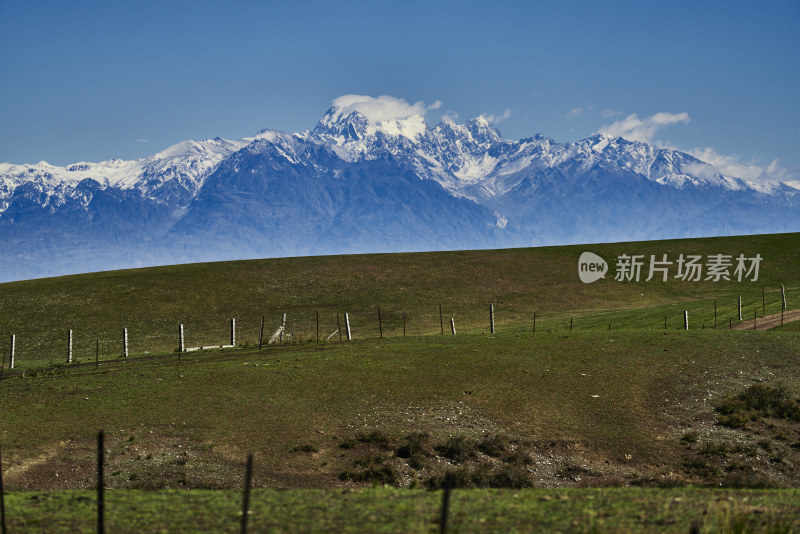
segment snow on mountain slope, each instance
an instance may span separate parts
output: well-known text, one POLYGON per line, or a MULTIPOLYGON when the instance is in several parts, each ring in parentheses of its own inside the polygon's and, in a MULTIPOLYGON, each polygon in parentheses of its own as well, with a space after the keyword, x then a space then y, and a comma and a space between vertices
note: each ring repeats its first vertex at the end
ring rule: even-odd
POLYGON ((42 162, 30 165, 0 164, 0 237, 6 255, 0 262, 0 281, 19 278, 137 265, 281 255, 513 246, 800 230, 800 181, 777 183, 752 182, 726 175, 713 166, 681 151, 598 134, 572 143, 559 143, 540 134, 520 140, 506 140, 485 116, 459 124, 447 117, 431 128, 422 119, 423 103, 410 105, 387 96, 374 99, 350 95, 336 100, 311 131, 292 134, 268 129, 238 141, 215 139, 181 142, 149 157, 132 161, 112 160, 59 167, 42 162))
POLYGON ((45 162, 29 165, 0 164, 0 214, 4 211, 17 188, 25 183, 36 195, 37 203, 53 210, 78 194, 75 189, 84 180, 94 180, 102 189, 135 190, 154 202, 184 204, 198 192, 206 178, 225 158, 256 140, 267 140, 292 164, 314 165, 304 155, 309 144, 321 144, 345 161, 354 162, 391 156, 410 165, 420 177, 435 180, 453 195, 469 198, 480 203, 504 195, 517 186, 529 174, 556 168, 575 174, 597 165, 635 173, 662 185, 680 189, 688 185, 700 187, 718 187, 728 190, 753 190, 767 195, 781 194, 798 189, 798 183, 774 184, 750 182, 724 175, 711 165, 678 151, 600 134, 572 143, 558 143, 541 135, 517 141, 507 140, 482 116, 459 125, 447 117, 433 128, 428 127, 420 116, 378 121, 368 119, 364 114, 340 103, 330 108, 311 132, 290 134, 266 129, 252 137, 233 141, 218 138, 201 141, 183 141, 149 157, 132 161, 114 159, 97 163, 81 162, 64 167, 52 166, 45 162))
POLYGON ((14 165, 0 162, 0 214, 7 209, 11 198, 20 186, 25 185, 34 192, 39 204, 53 211, 70 199, 79 197, 78 187, 84 180, 92 180, 98 183, 101 189, 137 190, 145 197, 157 202, 169 202, 171 197, 160 198, 160 189, 166 184, 186 190, 190 197, 201 187, 205 178, 224 158, 247 144, 250 140, 230 141, 216 138, 202 141, 185 141, 172 146, 148 158, 129 161, 114 159, 97 163, 81 162, 63 167, 53 166, 44 161, 31 165, 14 165))
POLYGON ((335 106, 329 109, 308 138, 325 144, 343 159, 349 161, 370 160, 388 154, 409 162, 421 177, 434 179, 452 194, 482 202, 505 194, 519 184, 525 174, 555 168, 569 169, 573 173, 599 165, 637 174, 662 185, 680 189, 688 185, 699 187, 717 187, 727 190, 751 190, 769 194, 774 190, 798 189, 790 184, 767 186, 724 175, 713 166, 684 152, 600 134, 572 143, 559 143, 540 135, 518 141, 507 140, 482 116, 459 125, 447 117, 433 128, 415 128, 412 136, 394 129, 377 127, 357 110, 345 115, 335 106))

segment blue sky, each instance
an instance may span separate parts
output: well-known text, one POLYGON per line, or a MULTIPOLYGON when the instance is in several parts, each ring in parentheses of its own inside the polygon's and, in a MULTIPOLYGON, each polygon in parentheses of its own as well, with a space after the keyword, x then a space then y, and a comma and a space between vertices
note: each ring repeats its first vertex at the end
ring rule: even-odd
POLYGON ((145 157, 181 140, 215 137, 242 138, 266 127, 294 132, 312 128, 334 99, 344 94, 389 95, 411 102, 443 103, 426 113, 427 122, 436 123, 444 112, 464 121, 479 114, 492 115, 506 138, 522 138, 540 132, 559 141, 573 141, 605 130, 695 152, 754 177, 799 177, 800 157, 800 2, 459 2, 201 2, 5 2, 0 3, 0 161, 19 163, 45 160, 53 164, 145 157))

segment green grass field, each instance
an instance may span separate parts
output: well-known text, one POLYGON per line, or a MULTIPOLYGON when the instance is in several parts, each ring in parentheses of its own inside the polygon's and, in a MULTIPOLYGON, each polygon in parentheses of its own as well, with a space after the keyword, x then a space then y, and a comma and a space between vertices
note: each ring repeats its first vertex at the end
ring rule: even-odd
POLYGON ((385 337, 402 336, 404 314, 408 335, 434 334, 440 331, 439 304, 443 313, 446 332, 452 316, 460 333, 487 331, 489 303, 495 304, 497 328, 524 330, 532 327, 533 314, 537 313, 537 327, 546 330, 566 330, 573 316, 573 328, 661 329, 667 316, 669 328, 682 328, 683 310, 689 308, 691 329, 714 326, 714 299, 718 299, 718 327, 727 326, 729 318, 736 320, 737 295, 743 295, 743 319, 752 319, 753 311, 770 314, 780 311, 780 283, 787 287, 789 308, 800 308, 800 234, 778 235, 486 251, 295 258, 185 265, 111 272, 0 284, 0 347, 7 352, 11 334, 16 335, 17 368, 33 368, 66 361, 68 329, 74 331, 74 357, 81 361, 94 360, 98 340, 102 358, 122 355, 122 328, 128 327, 130 354, 173 352, 178 346, 178 324, 185 324, 186 346, 229 343, 229 318, 237 318, 238 330, 237 344, 257 344, 261 317, 265 315, 267 335, 277 330, 283 313, 288 314, 287 327, 301 341, 316 339, 316 314, 319 309, 321 337, 326 337, 337 329, 336 314, 350 313, 354 338, 379 337, 377 309, 380 305, 385 337), (577 277, 577 259, 584 250, 595 251, 612 264, 619 254, 667 255, 674 261, 679 254, 763 256, 758 281, 683 282, 679 281, 617 282, 611 277, 586 286, 577 277), (766 295, 762 310, 762 289, 766 295))
MULTIPOLYGON (((651 490, 637 488, 567 489, 551 490, 466 490, 453 492, 448 524, 452 532, 689 532, 692 527, 703 533, 770 532, 789 532, 800 527, 799 495, 797 490, 713 490, 690 488, 651 490)), ((250 532, 393 532, 426 533, 437 532, 441 502, 441 492, 372 488, 352 491, 308 490, 256 490, 252 496, 248 524, 250 532)), ((240 492, 199 490, 191 491, 169 490, 158 492, 127 491, 109 493, 107 497, 106 526, 110 532, 238 532, 241 515, 241 496, 240 492)), ((9 499, 9 532, 95 533, 96 498, 90 491, 12 493, 9 499)))
MULTIPOLYGON (((17 368, 0 382, 0 440, 10 510, 28 514, 14 525, 31 529, 66 501, 91 505, 83 492, 95 484, 96 432, 106 430, 106 484, 115 498, 138 505, 119 509, 116 531, 136 531, 137 520, 156 532, 162 519, 152 507, 187 508, 178 514, 187 531, 206 530, 203 514, 188 518, 198 505, 227 510, 241 484, 246 455, 256 456, 254 521, 275 517, 285 531, 293 521, 306 521, 302 530, 363 530, 365 524, 407 525, 389 530, 431 531, 439 494, 413 488, 438 488, 445 472, 457 474, 462 491, 461 531, 550 529, 566 531, 686 530, 693 520, 709 531, 744 522, 757 530, 782 531, 798 522, 783 503, 797 503, 796 491, 784 489, 752 494, 735 488, 797 488, 800 483, 800 424, 791 410, 800 394, 800 341, 795 322, 769 331, 730 331, 739 295, 743 298, 743 318, 780 312, 780 284, 785 284, 789 309, 800 308, 800 234, 492 251, 280 259, 176 266, 0 284, 0 339, 17 338, 17 368), (610 278, 586 286, 577 279, 577 257, 588 249, 611 261, 619 254, 760 254, 764 258, 758 282, 617 282, 610 278), (717 406, 757 383, 786 393, 789 411, 740 413, 740 425, 723 425, 717 406), (239 324, 236 348, 176 354, 178 324, 185 324, 187 346, 227 343, 229 318, 239 324), (257 348, 260 317, 267 317, 267 335, 275 331, 284 312, 295 335, 285 343, 257 348), (323 338, 336 330, 336 314, 350 313, 355 340, 315 343, 317 309, 323 338), (75 330, 75 364, 65 365, 67 329, 75 330), (120 359, 122 326, 129 328, 131 358, 120 359), (497 333, 489 334, 488 304, 495 306, 497 333), (691 487, 728 487, 724 497, 691 487), (101 364, 95 368, 95 339, 100 342, 101 364), (689 310, 690 331, 683 330, 683 310, 689 310), (458 335, 449 335, 449 318, 454 316, 458 335), (396 488, 350 491, 377 484, 396 488), (381 307, 383 339, 378 328, 377 306, 381 307), (440 335, 440 303, 447 335, 440 335), (700 509, 721 506, 699 518, 700 509)), ((86 518, 63 511, 65 528, 83 529, 86 518)))

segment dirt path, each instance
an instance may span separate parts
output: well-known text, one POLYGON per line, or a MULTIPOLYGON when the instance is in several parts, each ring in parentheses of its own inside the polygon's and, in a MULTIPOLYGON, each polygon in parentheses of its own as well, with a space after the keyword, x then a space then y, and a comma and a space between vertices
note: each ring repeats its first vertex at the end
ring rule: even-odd
MULTIPOLYGON (((781 313, 778 313, 757 318, 755 322, 755 330, 767 330, 781 325, 781 313)), ((800 309, 788 310, 783 313, 783 322, 786 323, 792 322, 800 320, 800 309)), ((732 326, 732 329, 739 330, 754 330, 754 320, 745 318, 744 320, 732 326)))
POLYGON ((4 476, 11 481, 16 481, 17 478, 23 475, 33 468, 47 463, 55 458, 58 454, 64 450, 69 442, 63 441, 50 450, 43 453, 35 457, 27 459, 12 465, 4 470, 4 476))

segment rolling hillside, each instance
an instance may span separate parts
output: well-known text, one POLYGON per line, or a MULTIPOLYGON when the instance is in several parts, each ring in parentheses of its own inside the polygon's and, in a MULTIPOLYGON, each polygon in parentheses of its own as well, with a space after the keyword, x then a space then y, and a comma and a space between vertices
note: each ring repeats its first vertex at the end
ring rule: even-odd
MULTIPOLYGON (((714 508, 710 495, 686 486, 791 489, 800 486, 800 342, 794 322, 770 331, 730 330, 729 326, 748 326, 749 317, 780 311, 780 283, 785 285, 789 310, 800 308, 798 234, 491 251, 300 258, 186 265, 0 284, 2 337, 17 336, 17 366, 0 380, 0 442, 14 530, 36 529, 57 514, 61 532, 92 529, 85 491, 96 483, 96 432, 105 429, 106 486, 115 490, 111 523, 124 529, 135 523, 155 530, 164 520, 152 506, 177 499, 220 507, 240 485, 244 458, 254 454, 257 522, 284 526, 287 521, 362 529, 379 512, 393 525, 407 524, 410 516, 425 531, 430 512, 412 514, 378 505, 369 490, 340 500, 335 494, 377 484, 402 488, 406 493, 383 493, 400 503, 426 501, 416 488, 440 488, 448 472, 458 488, 514 488, 513 494, 484 489, 457 493, 464 503, 456 520, 481 531, 487 509, 524 505, 565 528, 571 512, 555 517, 546 502, 575 487, 573 509, 591 510, 597 498, 608 504, 605 520, 589 515, 578 525, 657 529, 701 521, 712 529, 735 522, 774 525, 798 520, 785 503, 795 498, 793 492, 725 493, 733 508, 714 508), (616 260, 623 254, 675 258, 685 255, 762 257, 758 280, 702 281, 615 281, 616 260), (610 262, 606 278, 587 285, 578 280, 578 256, 587 249, 610 262), (227 343, 229 318, 237 318, 237 347, 176 354, 178 323, 185 324, 187 346, 227 343), (353 342, 316 341, 316 316, 319 309, 321 338, 327 338, 346 311, 352 317, 353 342), (285 312, 288 316, 285 342, 257 348, 261 315, 273 332, 285 312), (583 487, 684 487, 657 493, 580 491, 583 487), (74 364, 65 364, 67 328, 74 329, 74 364), (296 498, 321 511, 297 519, 296 498), (129 328, 131 355, 122 359, 121 328, 129 328), (355 514, 346 522, 324 503, 333 502, 355 514), (488 304, 496 313, 496 334, 489 334, 488 304), (742 296, 744 322, 736 321, 738 295, 742 296), (682 502, 707 503, 705 515, 682 502), (690 331, 683 330, 683 310, 690 312, 690 331), (273 490, 311 488, 322 491, 294 493, 273 490), (455 337, 447 329, 450 316, 458 327, 455 337), (671 509, 654 512, 666 498, 671 509), (96 341, 101 348, 99 366, 95 362, 96 341), (446 334, 441 336, 439 304, 446 334)), ((170 518, 200 530, 232 522, 229 515, 170 518)), ((489 517, 489 524, 501 530, 503 521, 489 517)), ((526 519, 515 516, 514 522, 525 531, 526 519)))
POLYGON ((312 257, 195 264, 109 272, 0 284, 0 340, 7 351, 11 334, 15 334, 18 369, 66 361, 67 331, 73 329, 75 359, 94 360, 98 340, 101 358, 122 355, 122 328, 128 328, 130 354, 173 352, 178 346, 178 324, 184 324, 187 346, 220 344, 229 342, 229 319, 237 318, 237 344, 257 344, 261 317, 265 317, 267 336, 279 327, 283 312, 287 314, 287 331, 295 330, 294 341, 316 340, 317 309, 322 339, 336 330, 336 314, 349 313, 355 339, 378 338, 377 307, 381 307, 383 336, 402 336, 404 314, 407 335, 432 334, 440 332, 439 304, 446 324, 452 316, 459 332, 488 330, 488 304, 495 304, 497 327, 518 331, 530 331, 534 312, 540 329, 568 328, 570 317, 574 317, 574 328, 648 329, 662 327, 667 316, 669 328, 683 327, 683 309, 691 310, 691 328, 714 326, 713 299, 718 299, 718 327, 737 319, 737 295, 743 294, 743 319, 780 311, 780 283, 788 289, 789 308, 800 308, 796 288, 800 287, 800 234, 775 235, 485 251, 312 257), (680 254, 763 257, 757 281, 676 281, 674 264, 667 283, 658 276, 647 282, 647 265, 638 283, 614 281, 614 261, 621 254, 663 257, 676 261, 680 254), (590 285, 578 279, 578 256, 588 249, 609 261, 610 275, 590 285), (766 303, 762 308, 762 288, 766 303))

